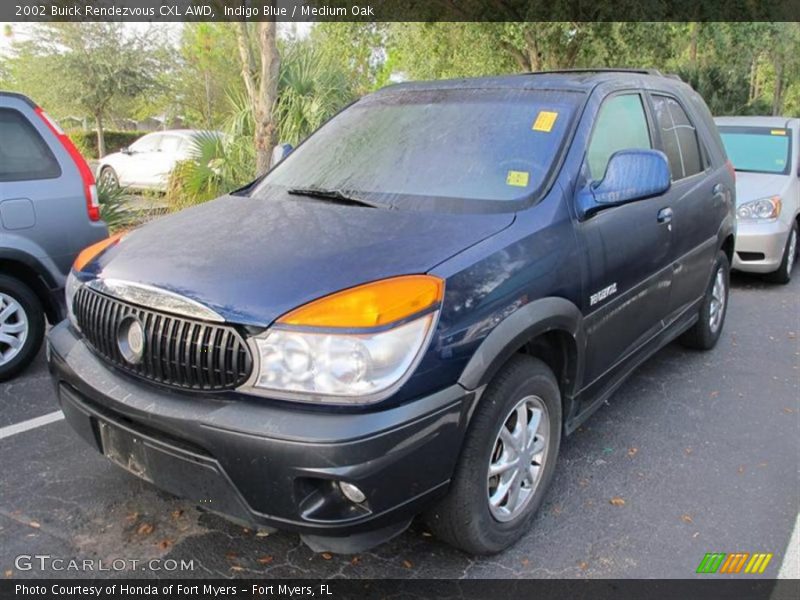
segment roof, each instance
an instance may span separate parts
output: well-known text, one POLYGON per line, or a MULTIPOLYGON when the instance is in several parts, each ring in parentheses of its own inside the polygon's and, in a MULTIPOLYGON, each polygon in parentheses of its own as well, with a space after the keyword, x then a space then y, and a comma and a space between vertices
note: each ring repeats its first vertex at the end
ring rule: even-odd
POLYGON ((676 76, 665 75, 654 69, 616 69, 599 68, 595 69, 578 69, 555 71, 547 71, 487 77, 397 83, 383 88, 376 93, 384 91, 451 89, 500 88, 511 89, 544 89, 589 92, 602 83, 621 82, 630 82, 634 80, 643 85, 648 83, 662 86, 666 83, 670 85, 687 85, 676 76))
POLYGON ((714 117, 716 125, 723 125, 747 127, 773 127, 788 128, 792 124, 798 125, 798 119, 794 118, 779 116, 728 116, 724 117, 714 117))
POLYGON ((160 134, 166 134, 175 135, 181 137, 192 137, 201 134, 223 135, 221 132, 209 130, 193 129, 170 129, 166 130, 159 130, 148 133, 147 135, 160 134))
POLYGON ((19 93, 13 92, 8 92, 0 90, 0 97, 9 97, 23 102, 34 108, 36 107, 35 103, 31 99, 24 95, 19 93))

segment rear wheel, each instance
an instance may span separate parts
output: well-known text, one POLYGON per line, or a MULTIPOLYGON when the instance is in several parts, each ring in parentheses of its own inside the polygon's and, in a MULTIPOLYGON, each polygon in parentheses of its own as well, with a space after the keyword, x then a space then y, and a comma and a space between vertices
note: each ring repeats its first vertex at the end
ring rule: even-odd
POLYGON ((790 232, 786 244, 782 261, 777 271, 768 274, 766 278, 771 282, 783 284, 789 283, 791 279, 791 273, 797 258, 798 248, 798 227, 795 221, 790 232))
POLYGON ((490 384, 480 401, 472 420, 448 495, 427 514, 426 520, 436 535, 452 545, 472 554, 492 554, 505 549, 524 535, 543 499, 552 479, 560 443, 561 425, 561 400, 558 384, 551 370, 541 360, 520 355, 513 357, 490 384))
POLYGON ((44 337, 45 319, 40 301, 30 288, 18 280, 10 277, 0 275, 0 382, 12 378, 28 366, 38 352, 44 337))
POLYGON ((699 310, 699 317, 694 326, 681 336, 680 341, 686 347, 701 350, 710 350, 715 346, 721 334, 728 306, 729 284, 730 265, 726 254, 720 250, 715 261, 713 275, 699 310))

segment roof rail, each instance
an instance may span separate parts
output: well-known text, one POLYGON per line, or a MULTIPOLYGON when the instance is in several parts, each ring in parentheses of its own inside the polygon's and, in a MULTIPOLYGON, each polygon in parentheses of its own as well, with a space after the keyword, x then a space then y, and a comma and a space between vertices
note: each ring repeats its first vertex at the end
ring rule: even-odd
POLYGON ((622 68, 612 68, 601 67, 597 68, 577 68, 563 69, 539 71, 535 71, 527 74, 555 74, 608 73, 620 72, 625 73, 632 73, 659 76, 665 76, 662 72, 657 69, 644 69, 622 68))

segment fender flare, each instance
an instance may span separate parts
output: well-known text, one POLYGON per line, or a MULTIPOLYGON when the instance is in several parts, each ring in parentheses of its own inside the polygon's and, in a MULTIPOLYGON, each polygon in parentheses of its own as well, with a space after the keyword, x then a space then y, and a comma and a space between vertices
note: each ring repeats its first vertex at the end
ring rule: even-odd
POLYGON ((526 304, 506 318, 491 331, 474 353, 461 374, 458 383, 467 390, 473 390, 488 383, 500 369, 525 343, 547 332, 558 331, 566 333, 574 340, 576 349, 573 373, 570 378, 572 391, 576 391, 582 379, 585 338, 582 313, 571 301, 558 297, 546 297, 526 304))

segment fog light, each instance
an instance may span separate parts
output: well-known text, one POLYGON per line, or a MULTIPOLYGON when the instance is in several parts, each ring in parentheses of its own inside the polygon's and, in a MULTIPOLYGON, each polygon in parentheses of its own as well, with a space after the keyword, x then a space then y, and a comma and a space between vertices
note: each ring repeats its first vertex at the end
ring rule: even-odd
POLYGON ((358 487, 353 484, 341 481, 340 480, 339 486, 344 496, 354 503, 359 504, 366 500, 366 496, 358 487))

